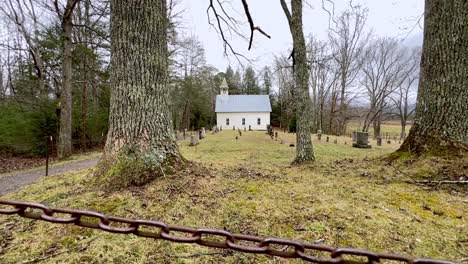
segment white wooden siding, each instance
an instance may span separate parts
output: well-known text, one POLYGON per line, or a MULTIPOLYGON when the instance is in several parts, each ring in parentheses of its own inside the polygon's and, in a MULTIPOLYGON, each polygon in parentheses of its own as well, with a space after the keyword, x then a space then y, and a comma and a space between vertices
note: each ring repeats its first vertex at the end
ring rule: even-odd
POLYGON ((266 130, 268 125, 270 124, 270 112, 247 112, 245 113, 217 113, 217 126, 223 129, 233 129, 234 126, 237 130, 239 128, 243 130, 244 128, 248 129, 250 124, 252 130, 266 130), (260 125, 257 125, 257 120, 258 118, 262 119, 260 125), (229 125, 226 125, 226 119, 229 118, 229 125), (242 125, 242 119, 245 118, 245 125, 242 125))

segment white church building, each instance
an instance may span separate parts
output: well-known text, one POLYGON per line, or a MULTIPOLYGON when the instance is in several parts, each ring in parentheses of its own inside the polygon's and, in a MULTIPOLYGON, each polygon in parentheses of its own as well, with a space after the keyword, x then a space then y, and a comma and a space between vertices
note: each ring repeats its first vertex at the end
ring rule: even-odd
POLYGON ((249 127, 253 130, 267 130, 267 127, 270 123, 270 119, 271 107, 270 100, 268 95, 229 95, 228 90, 228 86, 226 80, 224 79, 220 88, 220 94, 216 96, 216 101, 215 110, 217 118, 217 127, 224 129, 249 129, 249 127))

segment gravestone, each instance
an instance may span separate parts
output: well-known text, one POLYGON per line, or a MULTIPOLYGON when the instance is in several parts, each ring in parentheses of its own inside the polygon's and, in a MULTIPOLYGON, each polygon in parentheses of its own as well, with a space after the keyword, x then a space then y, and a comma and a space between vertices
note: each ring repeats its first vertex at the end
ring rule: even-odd
POLYGON ((183 134, 184 141, 186 139, 187 135, 187 130, 185 127, 183 134))
POLYGON ((233 130, 235 130, 235 126, 233 126, 233 130))
POLYGON ((353 147, 358 148, 371 148, 371 145, 368 144, 368 133, 366 132, 356 132, 356 136, 357 142, 355 143, 353 143, 353 147))
POLYGON ((326 141, 328 144, 329 140, 329 136, 326 137, 326 141))
POLYGON ((181 138, 179 130, 176 130, 176 140, 180 140, 181 138))
POLYGON ((202 127, 201 131, 202 129, 202 138, 205 138, 206 136, 206 132, 204 127, 202 127))
POLYGON ((240 129, 238 129, 239 136, 242 136, 242 133, 240 129))
POLYGON ((275 132, 275 138, 278 138, 278 132, 275 132))
POLYGON ((195 138, 195 135, 191 135, 191 139, 190 146, 194 146, 198 144, 198 140, 196 136, 195 138))
POLYGON ((247 131, 245 125, 244 128, 244 132, 246 132, 247 131))
POLYGON ((250 124, 249 127, 249 131, 252 131, 251 126, 250 124))
POLYGON ((221 125, 219 129, 221 132, 223 130, 221 125))
POLYGON ((377 137, 377 146, 382 146, 382 137, 377 137))
POLYGON ((321 141, 322 131, 323 130, 318 130, 317 135, 318 140, 321 141))
POLYGON ((203 139, 202 131, 201 128, 198 132, 198 135, 200 140, 203 139))
POLYGON ((391 141, 389 140, 388 139, 387 144, 391 144, 391 141))
POLYGON ((235 139, 238 140, 238 136, 236 136, 235 139))
POLYGON ((337 144, 338 142, 336 138, 334 141, 334 144, 337 144))
POLYGON ((358 132, 354 131, 352 133, 352 141, 353 143, 357 142, 357 133, 358 132))

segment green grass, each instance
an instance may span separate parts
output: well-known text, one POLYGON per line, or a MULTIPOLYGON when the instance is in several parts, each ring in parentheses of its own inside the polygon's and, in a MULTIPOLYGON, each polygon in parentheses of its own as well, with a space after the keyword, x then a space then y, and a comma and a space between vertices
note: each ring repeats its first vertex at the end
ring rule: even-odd
MULTIPOLYGON (((181 153, 188 159, 202 165, 193 165, 175 175, 168 175, 142 187, 109 193, 92 187, 86 182, 93 170, 85 170, 49 178, 2 198, 42 202, 54 206, 95 210, 117 216, 161 220, 173 224, 225 229, 236 232, 311 241, 323 239, 323 244, 398 253, 420 257, 437 258, 459 261, 467 257, 466 194, 463 190, 432 189, 391 180, 399 177, 393 167, 384 166, 379 157, 398 149, 398 144, 393 143, 367 150, 352 148, 350 138, 340 137, 336 145, 332 136, 328 144, 323 136, 321 143, 314 139, 317 162, 301 166, 291 166, 295 149, 283 143, 294 142, 294 135, 280 133, 278 141, 271 140, 264 132, 246 132, 236 141, 236 131, 224 131, 214 135, 210 134, 195 147, 188 147, 188 140, 180 142, 181 153)), ((42 262, 97 263, 302 263, 300 261, 205 248, 197 245, 179 244, 136 237, 132 235, 119 235, 93 230, 28 220, 13 216, 0 216, 0 263, 15 263, 47 256, 42 262), (189 256, 200 253, 220 253, 215 255, 189 256)))

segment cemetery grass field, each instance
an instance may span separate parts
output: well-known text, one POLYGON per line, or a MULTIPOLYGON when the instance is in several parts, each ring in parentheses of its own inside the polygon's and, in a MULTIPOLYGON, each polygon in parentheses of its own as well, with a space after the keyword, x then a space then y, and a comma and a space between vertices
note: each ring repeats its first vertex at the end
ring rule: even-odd
MULTIPOLYGON (((242 136, 236 141, 237 131, 229 130, 214 135, 210 133, 196 147, 189 147, 189 140, 180 141, 181 152, 191 165, 185 170, 156 179, 148 185, 123 191, 105 192, 91 185, 89 178, 93 170, 84 170, 46 178, 15 193, 1 197, 7 199, 35 201, 58 207, 94 210, 116 216, 160 220, 173 224, 212 228, 224 228, 233 232, 311 241, 343 247, 353 247, 422 257, 446 259, 462 263, 468 258, 467 193, 466 186, 427 186, 404 182, 411 180, 457 178, 468 173, 466 157, 450 161, 439 158, 413 160, 403 157, 393 162, 383 158, 398 148, 398 141, 377 148, 371 139, 372 149, 356 149, 351 147, 351 138, 339 137, 336 145, 332 136, 327 144, 325 134, 320 143, 313 134, 317 161, 308 165, 290 166, 296 150, 288 144, 294 142, 294 135, 280 132, 278 141, 270 139, 264 132, 242 132, 242 136)), ((302 263, 301 261, 206 248, 198 245, 178 244, 126 235, 111 234, 101 231, 22 219, 15 216, 0 216, 0 263, 26 263, 30 262, 53 263, 61 262, 72 263, 302 263)))

